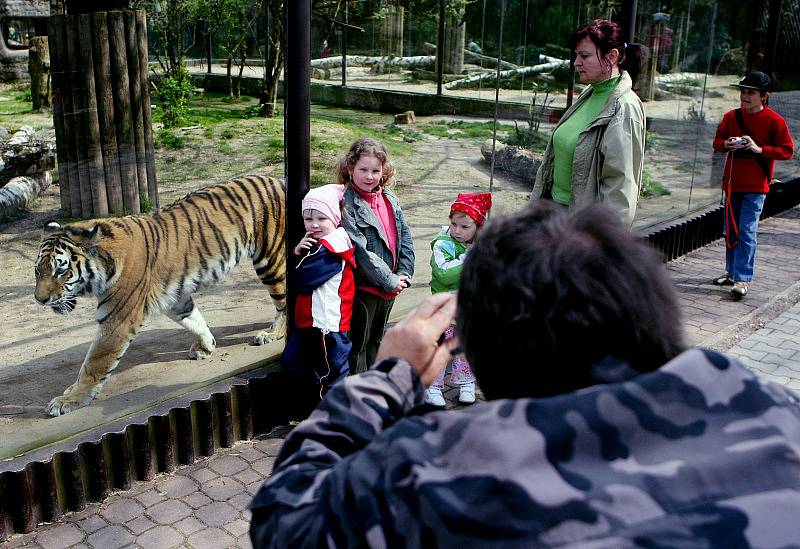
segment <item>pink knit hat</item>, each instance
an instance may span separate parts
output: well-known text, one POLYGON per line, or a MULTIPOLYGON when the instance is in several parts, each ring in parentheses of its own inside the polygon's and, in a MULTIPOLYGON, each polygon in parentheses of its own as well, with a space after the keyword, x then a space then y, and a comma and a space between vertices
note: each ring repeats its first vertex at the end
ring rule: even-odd
POLYGON ((323 186, 312 189, 306 194, 302 201, 302 211, 313 209, 319 211, 331 220, 338 227, 341 220, 341 211, 340 204, 343 199, 344 186, 337 184, 328 184, 323 186))

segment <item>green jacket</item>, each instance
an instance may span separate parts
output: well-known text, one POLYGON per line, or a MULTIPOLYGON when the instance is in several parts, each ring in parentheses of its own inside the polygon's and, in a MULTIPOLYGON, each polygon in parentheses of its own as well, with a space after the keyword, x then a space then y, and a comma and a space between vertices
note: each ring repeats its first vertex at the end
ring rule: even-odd
POLYGON ((432 293, 437 293, 458 290, 460 278, 463 263, 466 257, 467 247, 462 243, 456 240, 448 234, 446 226, 442 231, 431 243, 432 254, 430 262, 432 270, 431 285, 432 293))
MULTIPOLYGON (((573 163, 571 209, 599 201, 617 211, 624 222, 631 224, 635 215, 641 181, 644 152, 645 115, 641 100, 631 88, 632 82, 627 72, 622 71, 618 86, 612 93, 602 111, 581 134, 576 145, 573 163)), ((540 198, 553 183, 554 150, 551 137, 544 154, 543 161, 537 172, 531 197, 532 201, 540 198)), ((592 93, 592 88, 588 87, 564 114, 559 125, 569 117, 592 93)))

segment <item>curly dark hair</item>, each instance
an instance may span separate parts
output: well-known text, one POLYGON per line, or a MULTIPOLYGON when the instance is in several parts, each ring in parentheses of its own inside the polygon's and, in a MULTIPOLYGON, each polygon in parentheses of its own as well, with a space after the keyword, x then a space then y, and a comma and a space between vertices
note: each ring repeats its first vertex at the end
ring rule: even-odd
POLYGON ((653 371, 685 349, 680 311, 670 280, 658 255, 644 240, 633 237, 613 212, 598 203, 571 214, 549 201, 538 201, 517 214, 490 220, 481 231, 465 261, 458 296, 457 323, 465 353, 487 398, 519 398, 557 395, 593 385, 592 366, 608 357, 625 360, 631 368, 641 372, 653 371))

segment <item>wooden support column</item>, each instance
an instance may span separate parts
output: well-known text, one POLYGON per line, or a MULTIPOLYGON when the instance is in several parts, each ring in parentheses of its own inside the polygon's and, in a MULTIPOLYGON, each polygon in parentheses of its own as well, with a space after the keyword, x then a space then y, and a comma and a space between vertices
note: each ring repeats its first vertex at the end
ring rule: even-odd
POLYGON ((48 26, 53 72, 54 123, 56 131, 62 210, 74 219, 138 213, 159 206, 156 178, 149 91, 145 11, 126 9, 124 0, 118 0, 104 6, 108 11, 93 12, 86 4, 67 3, 67 15, 51 15, 48 26))

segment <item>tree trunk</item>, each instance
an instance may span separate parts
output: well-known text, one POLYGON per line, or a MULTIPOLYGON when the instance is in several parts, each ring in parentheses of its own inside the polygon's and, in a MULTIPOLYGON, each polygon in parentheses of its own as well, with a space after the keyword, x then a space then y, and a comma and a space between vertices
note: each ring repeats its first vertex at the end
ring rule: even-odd
POLYGON ((261 115, 265 117, 271 117, 275 115, 278 86, 283 64, 283 53, 282 49, 283 39, 283 2, 270 2, 269 7, 271 26, 265 34, 267 42, 264 69, 264 87, 260 99, 261 115))
POLYGON ((40 111, 41 109, 51 107, 50 88, 50 59, 48 41, 48 37, 42 36, 36 36, 31 39, 29 51, 29 71, 31 79, 31 86, 32 106, 34 111, 40 111))
POLYGON ((139 73, 138 77, 140 82, 143 122, 145 153, 145 169, 147 176, 147 188, 152 208, 155 209, 159 207, 158 189, 157 185, 153 136, 152 131, 152 117, 151 110, 149 70, 147 39, 147 30, 146 13, 143 9, 135 12, 137 52, 139 57, 139 73))
POLYGON ((137 213, 141 211, 137 172, 135 145, 133 134, 131 101, 125 30, 122 11, 108 12, 108 18, 112 75, 112 82, 115 104, 114 118, 116 127, 116 135, 119 153, 119 160, 122 179, 124 209, 129 213, 137 213))
POLYGON ((72 138, 72 110, 66 66, 67 66, 65 32, 63 18, 49 17, 48 22, 48 30, 51 58, 51 70, 53 86, 53 117, 56 136, 59 177, 59 185, 62 213, 68 217, 81 217, 80 196, 80 191, 75 161, 75 155, 72 138))
POLYGON ((84 68, 84 77, 85 93, 84 102, 86 109, 83 117, 85 126, 87 167, 92 203, 92 211, 94 216, 105 216, 109 213, 100 134, 93 62, 91 14, 82 14, 78 16, 78 25, 80 66, 84 68))
POLYGON ((389 5, 383 9, 383 18, 381 22, 380 35, 382 55, 402 57, 403 51, 404 7, 395 5, 389 5))
POLYGON ((463 73, 464 57, 465 33, 466 24, 463 18, 463 7, 459 14, 448 18, 445 23, 445 47, 443 65, 443 72, 447 74, 459 74, 463 73))
POLYGON ((116 129, 114 119, 114 99, 111 86, 111 68, 108 27, 105 12, 92 13, 94 68, 100 138, 104 168, 107 200, 109 212, 119 216, 125 213, 123 200, 119 161, 119 153, 116 136, 116 129))
POLYGON ((125 11, 124 15, 128 76, 130 87, 132 129, 139 197, 140 204, 148 202, 147 162, 145 151, 143 101, 142 102, 143 91, 141 85, 139 58, 137 47, 136 17, 134 11, 125 11))

